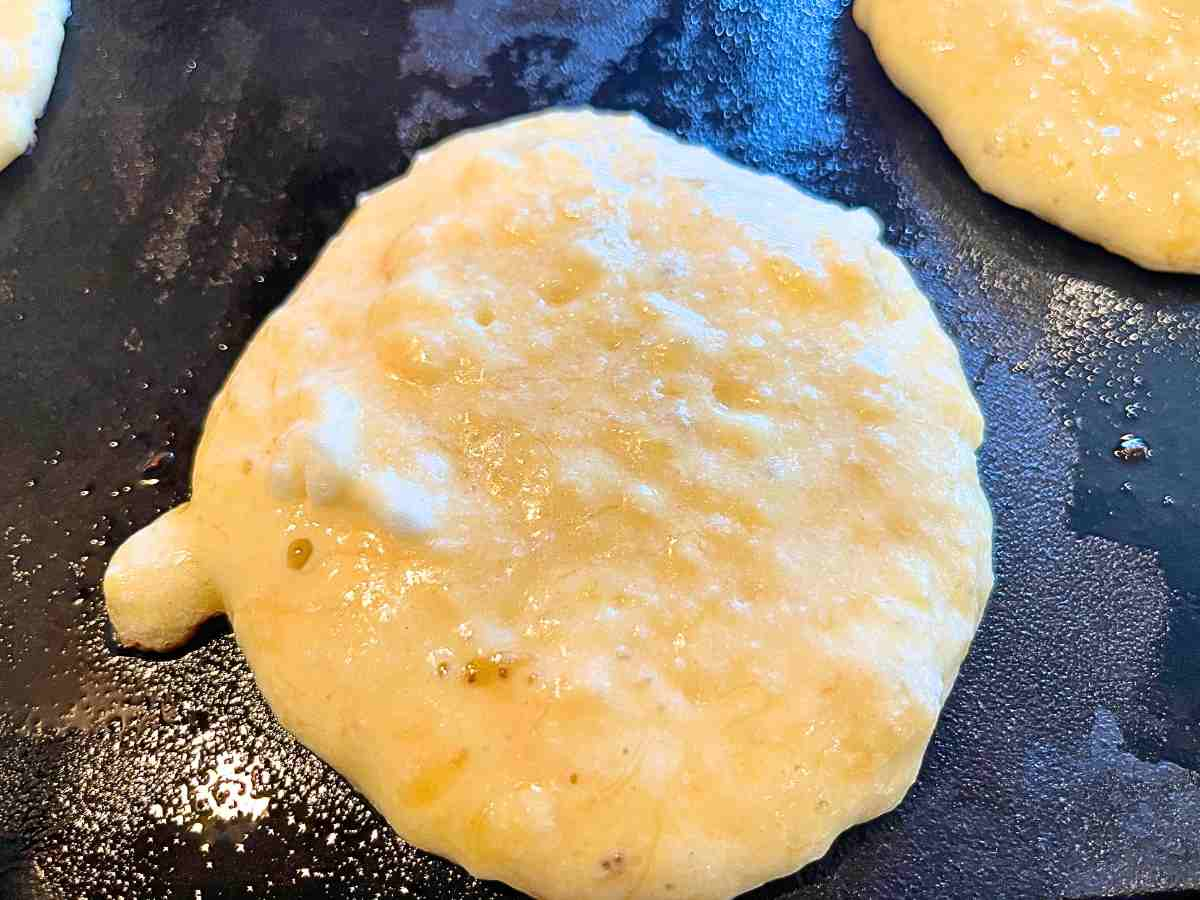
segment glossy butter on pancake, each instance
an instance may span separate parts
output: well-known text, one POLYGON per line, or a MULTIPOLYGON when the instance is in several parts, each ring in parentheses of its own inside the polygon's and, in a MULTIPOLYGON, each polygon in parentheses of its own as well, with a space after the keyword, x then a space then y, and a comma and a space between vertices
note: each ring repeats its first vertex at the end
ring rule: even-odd
POLYGON ((952 346, 904 266, 880 244, 874 217, 810 199, 781 180, 748 172, 626 116, 566 112, 540 115, 457 136, 417 159, 408 176, 366 197, 286 304, 264 324, 214 403, 196 459, 191 498, 121 546, 104 582, 111 619, 123 643, 157 649, 179 645, 204 618, 225 611, 268 703, 287 728, 352 782, 408 841, 542 898, 727 898, 820 857, 841 830, 893 808, 909 787, 991 589, 991 518, 975 470, 983 423, 952 346))

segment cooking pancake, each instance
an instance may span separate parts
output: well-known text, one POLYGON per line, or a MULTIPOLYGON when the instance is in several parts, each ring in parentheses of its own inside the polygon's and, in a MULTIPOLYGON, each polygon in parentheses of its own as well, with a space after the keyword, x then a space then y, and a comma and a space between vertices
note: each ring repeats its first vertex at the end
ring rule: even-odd
POLYGON ((70 0, 5 0, 0 7, 0 170, 33 145, 35 138, 35 122, 42 114, 53 85, 64 34, 63 24, 70 13, 70 0))
POLYGON ((961 0, 856 0, 854 14, 892 80, 930 116, 974 180, 989 192, 1152 270, 1200 273, 1200 14, 1190 0, 961 0))
POLYGON ((844 210, 678 142, 634 117, 577 112, 544 114, 456 137, 416 160, 408 176, 368 196, 291 297, 263 326, 213 404, 194 466, 193 497, 120 547, 104 582, 116 636, 129 645, 161 650, 181 644, 204 618, 225 611, 262 691, 283 725, 351 781, 409 841, 542 898, 728 898, 821 856, 841 830, 893 808, 908 789, 991 590, 991 519, 975 470, 983 423, 951 342, 868 212, 844 210))

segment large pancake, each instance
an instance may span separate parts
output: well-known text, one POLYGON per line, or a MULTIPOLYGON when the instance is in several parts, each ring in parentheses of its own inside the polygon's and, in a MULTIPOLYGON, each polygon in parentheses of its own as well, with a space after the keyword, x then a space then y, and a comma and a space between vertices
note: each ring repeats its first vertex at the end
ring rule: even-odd
POLYGON ((991 589, 991 517, 975 471, 983 424, 953 348, 904 266, 878 242, 878 223, 679 143, 635 118, 577 112, 542 115, 456 137, 418 159, 408 176, 367 197, 286 304, 263 326, 213 405, 194 467, 193 498, 129 540, 114 557, 104 588, 118 638, 149 649, 177 646, 203 618, 225 610, 264 694, 282 723, 365 794, 407 840, 543 898, 726 898, 820 857, 839 831, 894 807, 910 785, 991 589))

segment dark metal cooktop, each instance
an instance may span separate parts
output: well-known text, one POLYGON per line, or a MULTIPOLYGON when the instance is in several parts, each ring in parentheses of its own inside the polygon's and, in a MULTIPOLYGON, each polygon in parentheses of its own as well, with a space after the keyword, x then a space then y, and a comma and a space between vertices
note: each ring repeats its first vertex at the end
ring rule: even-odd
POLYGON ((206 406, 257 324, 290 290, 363 191, 403 171, 415 151, 457 130, 557 103, 639 110, 654 122, 828 198, 875 208, 958 344, 990 425, 980 465, 996 514, 997 590, 914 789, 897 811, 846 834, 823 861, 753 894, 755 898, 1033 897, 1135 894, 1200 887, 1200 477, 1199 279, 1151 275, 980 193, 930 125, 887 81, 841 0, 607 0, 407 3, 396 0, 78 0, 38 151, 0 175, 0 895, 14 898, 511 897, 403 844, 370 808, 272 721, 227 630, 217 626, 172 659, 117 654, 107 634, 98 582, 115 544, 186 495, 189 464, 206 406), (1112 452, 1124 432, 1144 437, 1153 457, 1123 464, 1112 452), (145 461, 164 449, 175 454, 143 478, 145 461))

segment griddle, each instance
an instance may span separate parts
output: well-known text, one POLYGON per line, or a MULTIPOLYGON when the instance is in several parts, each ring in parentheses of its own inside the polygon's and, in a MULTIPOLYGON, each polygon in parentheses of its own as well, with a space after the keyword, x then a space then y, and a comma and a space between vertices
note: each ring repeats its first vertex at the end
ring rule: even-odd
POLYGON ((206 407, 259 322, 284 299, 364 191, 403 172, 416 151, 458 130, 548 106, 582 104, 639 111, 654 123, 828 199, 874 208, 955 340, 989 423, 980 469, 996 515, 996 592, 913 789, 897 810, 842 836, 824 859, 749 896, 758 898, 1039 897, 1131 896, 1200 888, 1200 519, 1196 446, 1200 436, 1197 278, 1152 275, 981 193, 968 178, 930 123, 890 85, 842 0, 530 0, 526 2, 355 0, 76 0, 57 84, 36 151, 0 175, 0 890, 4 898, 502 898, 516 895, 405 845, 340 778, 294 742, 270 716, 226 626, 217 623, 170 658, 123 653, 111 641, 98 584, 117 543, 187 496, 190 463, 206 407), (1122 461, 1113 453, 1125 433, 1143 438, 1153 455, 1122 461))

